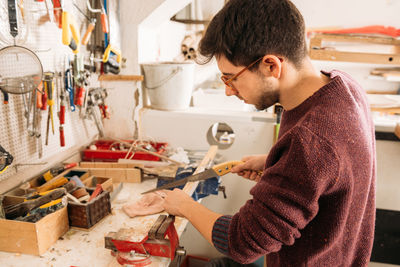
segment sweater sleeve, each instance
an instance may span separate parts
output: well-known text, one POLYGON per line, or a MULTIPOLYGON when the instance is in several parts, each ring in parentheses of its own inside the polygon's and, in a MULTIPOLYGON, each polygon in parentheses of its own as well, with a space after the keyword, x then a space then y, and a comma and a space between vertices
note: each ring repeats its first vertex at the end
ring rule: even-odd
POLYGON ((222 216, 214 224, 212 235, 213 244, 221 252, 229 256, 238 262, 244 264, 252 262, 263 255, 280 250, 281 246, 294 244, 296 238, 300 237, 300 232, 316 215, 319 209, 318 200, 322 193, 335 183, 339 174, 339 161, 335 150, 327 141, 319 137, 306 128, 296 127, 284 135, 272 149, 268 157, 262 179, 251 189, 250 193, 253 197, 233 216, 222 216))

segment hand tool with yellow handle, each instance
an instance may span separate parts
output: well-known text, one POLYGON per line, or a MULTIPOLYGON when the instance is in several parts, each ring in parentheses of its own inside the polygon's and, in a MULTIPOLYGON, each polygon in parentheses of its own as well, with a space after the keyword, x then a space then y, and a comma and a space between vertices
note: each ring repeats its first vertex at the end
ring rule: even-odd
POLYGON ((87 44, 90 38, 91 34, 95 27, 96 21, 96 19, 92 18, 94 19, 91 19, 84 35, 81 42, 83 46, 84 45, 88 45, 87 44))
POLYGON ((53 200, 59 199, 61 197, 66 194, 66 190, 64 188, 61 188, 54 190, 45 195, 33 200, 28 201, 5 207, 4 208, 5 214, 7 219, 13 219, 20 216, 24 216, 31 210, 46 204, 53 200))
POLYGON ((62 186, 67 183, 68 183, 68 179, 64 177, 58 177, 60 178, 55 178, 46 183, 41 186, 37 188, 37 190, 39 193, 42 192, 57 188, 62 186))
POLYGON ((116 74, 118 74, 120 71, 120 67, 122 56, 121 57, 121 52, 116 48, 109 44, 105 50, 103 57, 103 67, 104 73, 106 73, 110 72, 116 74), (110 56, 111 52, 115 53, 116 59, 110 56))
POLYGON ((244 164, 244 162, 242 161, 229 161, 216 165, 209 169, 204 171, 177 181, 172 182, 151 190, 141 193, 144 194, 164 189, 167 189, 186 184, 187 182, 191 182, 205 180, 215 177, 222 176, 230 172, 233 167, 239 165, 244 164))
POLYGON ((63 10, 62 17, 62 43, 65 45, 69 46, 72 50, 74 54, 78 54, 79 53, 80 43, 80 36, 79 29, 76 24, 74 19, 73 18, 68 12, 64 11, 63 10), (72 33, 72 38, 71 36, 72 33))
POLYGON ((92 32, 94 30, 96 22, 96 19, 94 18, 90 19, 79 7, 77 4, 73 3, 73 4, 78 11, 89 21, 89 24, 83 37, 81 42, 83 46, 84 45, 87 45, 88 42, 92 32))
POLYGON ((13 156, 8 152, 0 145, 0 174, 5 171, 12 162, 13 160, 13 156))
POLYGON ((117 57, 116 59, 117 63, 120 63, 122 58, 120 51, 116 48, 109 44, 106 49, 103 56, 103 63, 109 62, 110 52, 113 52, 117 57))

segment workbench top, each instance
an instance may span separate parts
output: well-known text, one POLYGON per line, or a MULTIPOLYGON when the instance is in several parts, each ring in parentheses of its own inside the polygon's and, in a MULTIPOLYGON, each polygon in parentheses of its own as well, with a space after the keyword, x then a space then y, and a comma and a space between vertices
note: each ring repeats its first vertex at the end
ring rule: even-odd
MULTIPOLYGON (((146 180, 139 184, 135 183, 127 183, 123 184, 123 188, 112 202, 112 213, 99 222, 89 231, 79 230, 72 228, 41 256, 37 256, 14 253, 0 252, 0 266, 19 266, 23 267, 30 266, 55 266, 59 267, 69 266, 90 267, 94 266, 98 267, 107 266, 120 266, 111 255, 111 250, 105 248, 104 241, 104 236, 111 232, 115 232, 122 228, 139 228, 151 226, 156 220, 160 214, 130 218, 122 211, 122 206, 127 203, 136 201, 140 199, 142 195, 140 193, 155 187, 157 180, 155 179, 146 180)), ((180 237, 188 222, 186 219, 176 217, 175 226, 180 237)), ((152 257, 152 264, 147 266, 168 266, 170 261, 168 258, 152 257)))

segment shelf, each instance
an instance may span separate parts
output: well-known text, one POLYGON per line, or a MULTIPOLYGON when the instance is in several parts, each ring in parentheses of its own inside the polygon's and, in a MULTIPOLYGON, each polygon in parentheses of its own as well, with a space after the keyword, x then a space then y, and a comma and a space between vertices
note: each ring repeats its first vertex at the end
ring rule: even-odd
POLYGON ((379 112, 390 113, 395 113, 400 114, 400 107, 392 108, 385 108, 371 107, 371 111, 379 112))
POLYGON ((310 38, 310 45, 309 54, 310 58, 316 60, 339 61, 362 63, 385 64, 400 65, 400 40, 386 37, 364 36, 356 35, 334 34, 316 34, 310 38), (396 52, 387 54, 383 53, 356 52, 346 51, 339 51, 331 47, 324 47, 322 43, 324 41, 337 43, 358 44, 370 44, 385 45, 394 47, 393 51, 396 52))
POLYGON ((104 75, 100 75, 98 79, 100 81, 143 81, 144 77, 143 75, 110 75, 102 74, 104 75))

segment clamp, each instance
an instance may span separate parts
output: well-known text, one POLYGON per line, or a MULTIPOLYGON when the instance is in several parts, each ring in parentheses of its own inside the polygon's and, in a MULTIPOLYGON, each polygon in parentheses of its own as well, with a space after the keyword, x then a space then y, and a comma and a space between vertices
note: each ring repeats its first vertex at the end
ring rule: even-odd
POLYGON ((171 259, 171 262, 176 257, 178 257, 178 261, 187 253, 183 248, 179 246, 179 239, 174 224, 175 218, 174 216, 160 215, 157 220, 148 233, 142 240, 138 242, 134 241, 134 229, 121 229, 117 232, 110 232, 105 237, 105 248, 112 250, 111 254, 116 257, 117 261, 122 265, 145 266, 151 263, 151 256, 167 257, 171 259))

